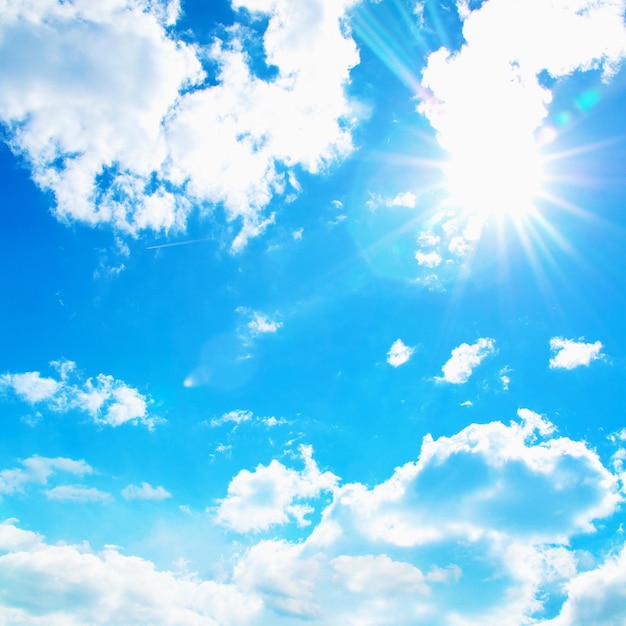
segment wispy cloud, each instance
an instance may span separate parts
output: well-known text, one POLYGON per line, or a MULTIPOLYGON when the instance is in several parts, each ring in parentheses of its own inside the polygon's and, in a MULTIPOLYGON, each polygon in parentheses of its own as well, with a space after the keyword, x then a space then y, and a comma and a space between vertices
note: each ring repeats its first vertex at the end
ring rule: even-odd
POLYGON ((488 356, 495 352, 495 340, 488 338, 480 338, 473 344, 464 343, 452 350, 450 359, 446 362, 442 368, 443 376, 435 378, 437 381, 455 384, 463 384, 467 382, 472 374, 474 369, 488 356))
POLYGON ((21 492, 30 484, 47 485, 49 478, 56 473, 67 473, 77 476, 82 476, 92 473, 92 468, 83 460, 78 461, 63 457, 49 458, 36 455, 20 461, 22 467, 0 470, 0 495, 10 495, 21 492))
POLYGON ((130 484, 122 490, 122 496, 127 500, 140 500, 159 501, 170 498, 172 494, 161 486, 153 487, 148 482, 142 482, 140 486, 130 484))
POLYGON ((603 344, 599 341, 591 343, 585 343, 582 339, 578 340, 566 339, 562 337, 554 337, 550 339, 550 350, 555 353, 549 362, 550 369, 565 369, 570 370, 582 366, 589 366, 592 361, 598 360, 604 357, 602 353, 603 344))
POLYGON ((0 389, 9 390, 22 400, 33 405, 44 405, 50 410, 60 412, 75 410, 88 414, 95 423, 116 427, 126 423, 140 423, 152 430, 158 419, 148 415, 149 398, 111 375, 99 374, 94 378, 88 378, 81 382, 74 362, 67 360, 51 362, 59 375, 55 378, 42 376, 38 371, 22 373, 7 373, 0 375, 0 389))
POLYGON ((86 503, 91 502, 110 503, 113 499, 112 495, 95 488, 81 485, 61 485, 45 491, 46 496, 49 500, 53 500, 65 502, 86 503))

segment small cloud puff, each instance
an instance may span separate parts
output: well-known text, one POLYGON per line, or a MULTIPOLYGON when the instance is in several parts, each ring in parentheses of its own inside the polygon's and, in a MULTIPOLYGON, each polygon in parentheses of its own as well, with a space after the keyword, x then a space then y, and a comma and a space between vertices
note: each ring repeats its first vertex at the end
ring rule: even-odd
POLYGON ((170 498, 172 494, 161 486, 153 487, 148 482, 142 482, 140 486, 133 485, 129 485, 122 490, 122 496, 127 500, 145 500, 158 501, 170 498))
POLYGON ((480 338, 473 344, 464 343, 452 350, 451 357, 442 368, 443 376, 434 378, 440 382, 444 382, 454 384, 463 384, 467 382, 472 374, 474 369, 488 356, 495 352, 495 340, 488 338, 480 338))
POLYGON ((601 353, 603 345, 599 340, 593 343, 585 343, 582 339, 578 341, 561 337, 553 337, 550 341, 550 349, 556 354, 549 360, 549 365, 551 369, 565 369, 570 370, 580 366, 589 366, 592 361, 599 360, 605 356, 601 353))
POLYGON ((387 363, 396 368, 408 361, 414 352, 414 348, 405 345, 401 339, 397 339, 391 346, 389 351, 387 354, 387 363))

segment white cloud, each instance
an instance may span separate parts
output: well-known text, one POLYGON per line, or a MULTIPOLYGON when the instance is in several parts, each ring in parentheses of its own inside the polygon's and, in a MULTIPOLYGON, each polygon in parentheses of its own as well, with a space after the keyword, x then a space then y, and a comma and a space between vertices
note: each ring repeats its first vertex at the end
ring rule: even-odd
MULTIPOLYGON (((495 626, 531 623, 549 589, 558 594, 565 584, 577 576, 577 553, 568 546, 573 535, 594 531, 595 523, 614 514, 621 501, 616 478, 603 466, 597 454, 584 443, 553 436, 554 426, 535 412, 521 408, 518 422, 474 424, 451 437, 425 437, 418 460, 398 467, 389 479, 369 487, 359 483, 345 484, 333 492, 333 501, 322 513, 321 521, 304 542, 262 541, 243 553, 235 567, 234 579, 243 589, 262 595, 267 608, 296 619, 307 617, 324 626, 336 624, 481 624, 495 626), (476 591, 474 580, 481 580, 480 592, 476 591), (472 607, 467 606, 468 594, 472 594, 472 607)), ((608 595, 619 599, 617 583, 608 595)))
POLYGON ((417 239, 417 242, 420 246, 425 247, 431 247, 435 246, 440 243, 441 237, 437 235, 430 231, 421 231, 417 239))
POLYGON ((424 574, 417 568, 408 563, 393 561, 389 556, 384 555, 348 556, 340 556, 331 561, 337 580, 351 592, 372 594, 387 593, 413 593, 428 594, 430 590, 426 583, 424 574))
POLYGON ((472 11, 468 2, 458 2, 463 25, 464 44, 458 52, 442 48, 429 56, 422 80, 424 89, 418 108, 437 132, 438 141, 450 155, 448 170, 450 191, 476 211, 500 212, 509 205, 530 200, 535 189, 538 160, 534 133, 546 118, 552 93, 539 82, 538 75, 545 70, 554 78, 601 67, 606 79, 612 77, 626 53, 626 26, 623 19, 624 5, 623 0, 560 0, 547 4, 541 0, 488 0, 472 11))
POLYGON ((129 485, 122 490, 122 496, 128 500, 143 500, 158 501, 171 498, 171 493, 169 492, 161 486, 153 487, 148 482, 142 482, 140 486, 133 485, 129 485))
POLYGON ((424 266, 428 268, 433 268, 439 266, 442 262, 443 259, 439 253, 435 251, 431 251, 427 252, 417 251, 415 254, 415 258, 420 266, 424 266))
POLYGON ((550 339, 550 350, 556 353, 550 360, 549 365, 551 369, 566 369, 570 370, 580 366, 588 366, 592 361, 600 359, 604 356, 602 353, 603 344, 599 341, 592 343, 586 343, 581 340, 577 341, 560 337, 554 337, 550 339))
POLYGON ((436 380, 454 384, 463 384, 467 382, 472 374, 474 369, 488 356, 495 352, 495 340, 488 338, 480 338, 473 344, 464 343, 452 350, 451 357, 442 367, 443 377, 436 377, 436 380))
POLYGON ((75 365, 72 361, 63 360, 51 363, 59 373, 59 379, 45 378, 38 372, 31 372, 14 374, 8 373, 0 376, 0 389, 8 389, 30 404, 45 404, 50 410, 57 411, 77 410, 89 414, 95 423, 116 427, 128 422, 142 424, 152 429, 158 420, 148 415, 149 399, 138 391, 110 375, 98 374, 95 378, 89 378, 82 382, 72 382, 72 377, 78 377, 75 365))
POLYGON ((263 213, 274 194, 283 194, 288 184, 295 193, 300 188, 291 170, 297 165, 314 173, 353 150, 349 127, 355 117, 345 92, 351 68, 359 62, 356 46, 341 22, 352 1, 315 0, 297 12, 287 0, 238 0, 233 7, 262 13, 269 19, 263 42, 267 62, 277 68, 277 77, 265 80, 253 75, 246 52, 250 34, 240 25, 225 31, 226 40, 203 50, 175 39, 165 26, 176 22, 179 2, 112 0, 66 3, 43 1, 20 3, 3 0, 0 30, 0 54, 5 61, 0 72, 0 117, 7 125, 11 148, 28 159, 36 184, 54 194, 58 219, 82 221, 89 224, 108 223, 132 235, 144 229, 166 231, 184 228, 188 214, 200 205, 223 205, 228 218, 242 224, 232 249, 240 249, 249 237, 258 235, 274 220, 263 213), (207 58, 218 66, 216 81, 207 87, 199 58, 207 58))
POLYGON ((271 333, 276 333, 278 329, 282 326, 282 322, 272 320, 267 316, 258 312, 253 312, 253 319, 248 322, 247 327, 251 335, 254 337, 264 334, 271 333))
POLYGON ((107 503, 113 500, 110 494, 94 488, 81 485, 61 485, 45 491, 47 498, 51 500, 82 503, 95 502, 107 503))
POLYGON ((313 462, 311 448, 302 448, 306 469, 297 471, 277 462, 234 477, 226 502, 231 498, 231 524, 243 524, 242 530, 264 529, 292 515, 289 508, 328 490, 331 500, 305 539, 247 541, 226 561, 233 566, 219 575, 230 584, 206 580, 195 574, 164 572, 145 559, 123 555, 113 547, 96 554, 85 545, 47 544, 41 536, 17 528, 15 520, 0 525, 0 622, 60 626, 78 626, 85 623, 120 624, 137 623, 242 626, 249 624, 299 623, 306 619, 320 626, 356 624, 409 626, 418 623, 454 625, 515 626, 532 623, 554 626, 621 625, 624 618, 624 548, 590 565, 589 556, 570 546, 579 533, 592 533, 615 514, 622 501, 617 480, 587 443, 554 435, 555 426, 532 410, 520 409, 517 421, 474 424, 449 437, 424 437, 418 458, 396 468, 388 479, 368 486, 356 482, 337 487, 335 475, 321 474, 313 462), (550 597, 566 599, 558 618, 541 621, 543 603, 550 597))
POLYGON ((370 194, 370 199, 365 203, 371 210, 375 210, 380 207, 392 208, 396 207, 409 208, 414 208, 417 201, 417 196, 410 192, 402 192, 393 197, 384 197, 377 194, 370 194))
POLYGON ((312 456, 312 448, 308 446, 299 446, 305 468, 301 472, 286 467, 280 462, 272 460, 268 466, 260 465, 252 472, 243 469, 230 481, 227 497, 220 501, 216 517, 217 522, 240 533, 265 530, 274 525, 283 525, 294 519, 302 526, 310 524, 304 517, 313 510, 305 501, 317 498, 321 492, 334 490, 338 479, 330 472, 320 472, 312 456))
POLYGON ((401 339, 397 339, 391 346, 389 351, 387 354, 387 363, 394 367, 398 367, 409 360, 414 352, 414 348, 405 345, 401 339))
POLYGON ((125 556, 112 547, 95 553, 86 545, 48 544, 41 535, 18 528, 13 520, 0 525, 0 588, 4 589, 0 602, 0 622, 36 626, 80 626, 84 624, 150 624, 156 626, 246 626, 261 610, 261 600, 252 594, 242 594, 234 585, 202 580, 195 576, 159 570, 151 561, 135 556, 125 556))
POLYGON ((626 621, 626 545, 620 552, 608 557, 598 568, 580 574, 568 582, 566 586, 567 599, 557 617, 543 622, 543 626, 594 626, 598 624, 605 626, 622 626, 626 621))
POLYGON ((47 485, 49 477, 58 472, 68 473, 77 476, 83 476, 92 472, 92 468, 83 460, 78 461, 62 457, 53 458, 41 457, 36 455, 20 461, 21 468, 0 470, 0 495, 11 495, 18 492, 22 492, 28 484, 47 485))
POLYGON ((224 413, 220 418, 213 418, 210 423, 210 427, 217 427, 228 423, 232 423, 236 426, 242 423, 251 421, 253 417, 252 411, 249 411, 238 409, 224 413))
POLYGON ((0 389, 5 388, 12 388, 15 393, 29 403, 35 403, 54 398, 59 388, 59 383, 53 379, 40 376, 40 372, 26 372, 28 373, 9 375, 11 374, 4 374, 0 376, 0 389))

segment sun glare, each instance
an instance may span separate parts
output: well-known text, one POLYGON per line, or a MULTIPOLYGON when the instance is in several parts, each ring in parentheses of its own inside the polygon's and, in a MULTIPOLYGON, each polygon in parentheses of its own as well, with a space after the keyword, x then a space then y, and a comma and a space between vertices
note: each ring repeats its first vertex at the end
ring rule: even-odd
POLYGON ((519 219, 533 210, 535 200, 541 191, 542 175, 542 165, 538 147, 533 141, 511 141, 509 136, 505 138, 492 138, 479 142, 469 142, 450 151, 450 157, 444 166, 447 188, 451 202, 466 213, 487 218, 504 218, 519 219))

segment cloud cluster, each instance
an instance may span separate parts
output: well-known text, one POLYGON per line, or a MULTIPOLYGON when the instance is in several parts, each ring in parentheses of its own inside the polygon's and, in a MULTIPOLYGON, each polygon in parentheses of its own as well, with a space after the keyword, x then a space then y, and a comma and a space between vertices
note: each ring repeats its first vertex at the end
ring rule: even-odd
POLYGON ((561 337, 554 337, 550 339, 550 350, 555 353, 549 362, 550 369, 565 369, 570 370, 580 366, 589 366, 591 362, 603 358, 602 350, 603 344, 599 341, 591 343, 586 343, 582 340, 578 341, 561 337))
MULTIPOLYGON (((532 622, 541 626, 620 625, 624 618, 624 547, 599 559, 596 567, 589 567, 589 556, 570 548, 570 541, 581 533, 592 533, 614 513, 622 501, 617 480, 586 443, 555 435, 555 426, 532 410, 521 409, 515 422, 474 424, 449 437, 425 437, 418 458, 398 467, 388 479, 370 486, 356 482, 339 486, 336 475, 318 470, 310 447, 300 447, 305 469, 295 470, 275 461, 235 475, 217 510, 216 521, 240 533, 255 533, 277 524, 302 523, 310 502, 326 490, 331 498, 305 540, 253 539, 233 557, 232 568, 219 582, 160 570, 143 558, 124 556, 114 547, 95 554, 86 545, 48 545, 40 535, 20 529, 12 519, 0 526, 0 622, 61 625, 129 623, 268 626, 284 619, 293 624, 309 619, 314 625, 367 624, 406 626, 417 623, 511 626, 532 622), (559 614, 550 620, 542 618, 546 598, 564 598, 559 614), (474 580, 481 580, 480 593, 475 592, 474 580)), ((86 468, 57 459, 33 463, 33 467, 68 467, 77 472, 86 468)), ((135 489, 144 493, 159 491, 145 484, 135 489)))
POLYGON ((25 3, 1 0, 0 54, 5 61, 0 72, 0 118, 6 126, 11 150, 26 157, 36 184, 54 194, 58 219, 76 220, 90 224, 106 223, 133 235, 145 229, 165 232, 184 228, 189 213, 222 204, 229 219, 242 223, 232 249, 241 250, 249 237, 259 234, 274 218, 263 213, 274 195, 300 189, 292 170, 298 166, 314 173, 353 150, 349 127, 353 114, 344 90, 351 68, 359 62, 355 43, 343 27, 344 14, 353 1, 312 0, 305 10, 295 10, 287 0, 237 0, 232 7, 247 11, 248 19, 269 19, 262 41, 266 60, 275 71, 270 78, 260 78, 250 68, 259 61, 248 56, 252 33, 240 24, 225 32, 225 38, 203 50, 177 39, 171 27, 178 17, 179 1, 101 0, 67 3, 36 0, 25 3), (218 68, 214 80, 208 80, 201 59, 218 68))
POLYGON ((75 363, 67 360, 50 363, 57 369, 58 378, 44 377, 37 371, 22 373, 7 373, 0 375, 0 391, 9 391, 22 400, 32 405, 45 405, 49 410, 60 412, 75 410, 85 413, 97 424, 116 427, 126 423, 143 424, 151 430, 158 420, 147 413, 150 400, 136 389, 110 375, 98 374, 95 378, 88 378, 83 381, 73 382, 78 376, 75 363))

